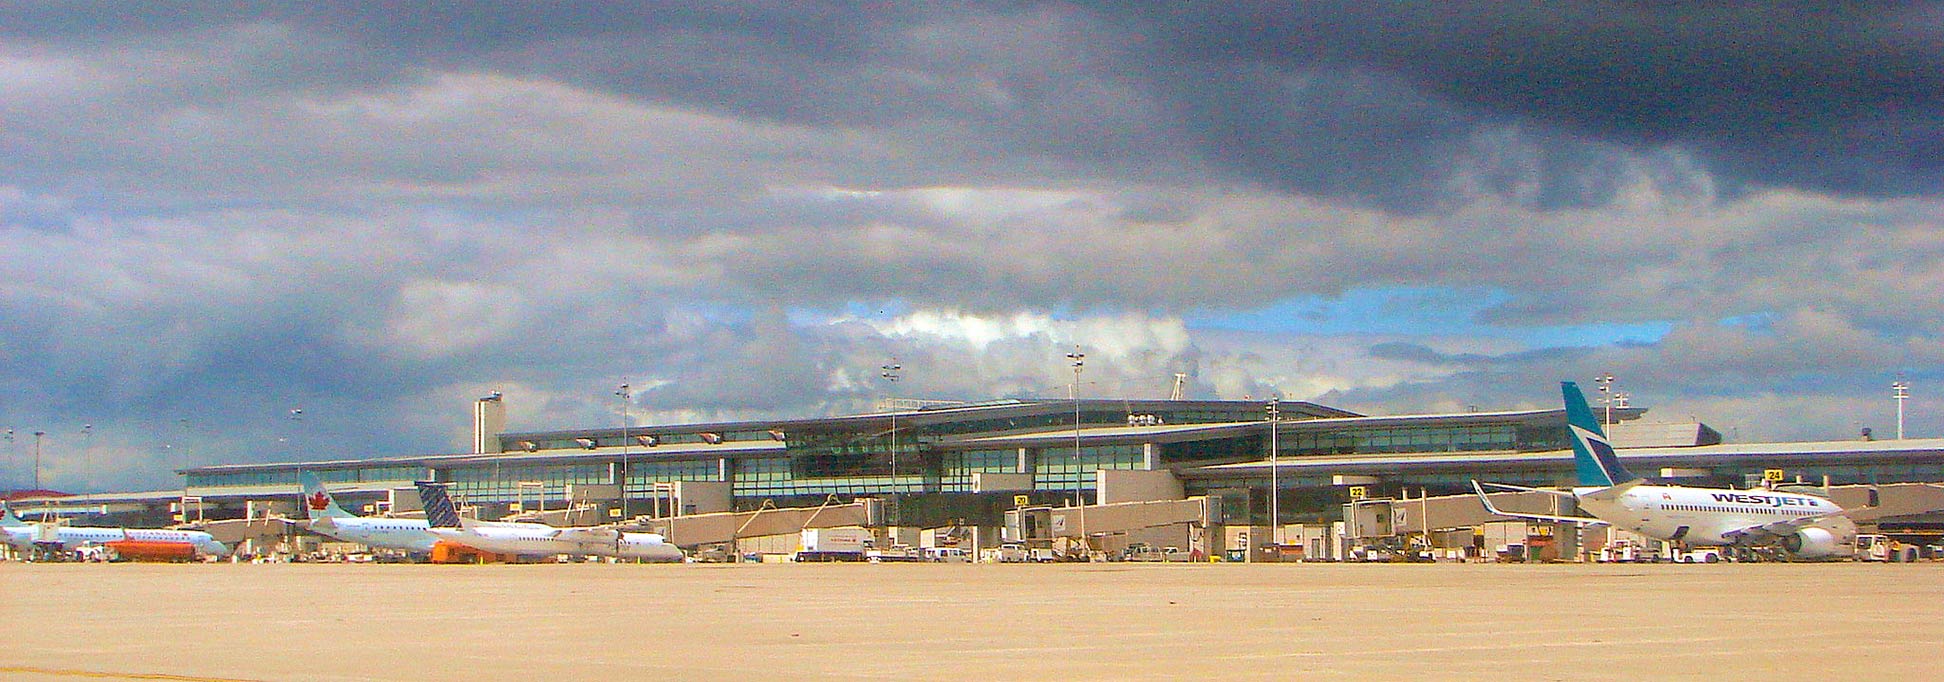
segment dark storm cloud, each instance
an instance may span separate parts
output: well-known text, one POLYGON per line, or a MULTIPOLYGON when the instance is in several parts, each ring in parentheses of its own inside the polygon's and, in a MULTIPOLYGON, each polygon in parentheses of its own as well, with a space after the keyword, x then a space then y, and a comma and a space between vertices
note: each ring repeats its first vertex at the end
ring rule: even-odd
POLYGON ((940 155, 868 176, 882 187, 995 174, 1074 178, 1077 173, 1146 180, 1194 173, 1193 158, 1270 187, 1419 213, 1466 199, 1461 185, 1549 207, 1601 205, 1613 199, 1623 160, 1670 147, 1697 155, 1725 188, 1783 186, 1874 196, 1929 192, 1944 175, 1944 17, 1935 4, 1717 3, 1204 3, 1130 7, 1121 4, 579 3, 557 6, 486 2, 453 4, 247 3, 24 5, 5 9, 10 34, 51 45, 154 44, 187 36, 209 41, 238 26, 281 27, 301 49, 287 56, 241 53, 220 80, 237 89, 338 87, 422 78, 426 73, 492 73, 552 80, 647 102, 788 124, 871 128, 903 139, 952 139, 940 155), (1499 159, 1493 137, 1509 129, 1536 146, 1529 159, 1499 159))
MULTIPOLYGON (((1944 174, 1937 160, 1944 133, 1944 19, 1935 3, 1619 3, 1454 2, 1419 4, 1334 2, 1290 3, 1175 4, 1148 12, 1133 25, 1169 48, 1157 70, 1186 67, 1220 89, 1194 87, 1186 92, 1217 99, 1191 106, 1224 113, 1255 107, 1279 120, 1306 114, 1308 103, 1277 86, 1303 74, 1373 71, 1408 84, 1413 97, 1390 96, 1357 138, 1374 157, 1393 156, 1436 144, 1475 122, 1516 121, 1643 149, 1669 144, 1693 150, 1730 179, 1761 186, 1792 186, 1835 192, 1888 195, 1933 192, 1944 174), (1244 92, 1230 75, 1266 73, 1265 82, 1244 92), (1400 116, 1414 108, 1435 112, 1427 116, 1400 116)), ((1284 160, 1269 177, 1308 190, 1300 164, 1312 158, 1267 145, 1237 145, 1284 160)), ((1215 143, 1248 143, 1247 135, 1217 135, 1215 143)), ((1205 130, 1228 130, 1216 119, 1205 130)), ((1382 86, 1351 86, 1378 93, 1382 86)))

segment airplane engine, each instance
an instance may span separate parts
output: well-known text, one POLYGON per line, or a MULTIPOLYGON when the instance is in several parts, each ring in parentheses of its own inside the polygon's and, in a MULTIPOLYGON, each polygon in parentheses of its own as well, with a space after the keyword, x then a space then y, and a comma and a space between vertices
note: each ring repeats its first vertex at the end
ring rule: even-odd
POLYGON ((1832 556, 1838 553, 1839 543, 1834 533, 1827 529, 1816 527, 1801 528, 1795 534, 1784 537, 1781 544, 1786 551, 1799 558, 1823 558, 1832 556))

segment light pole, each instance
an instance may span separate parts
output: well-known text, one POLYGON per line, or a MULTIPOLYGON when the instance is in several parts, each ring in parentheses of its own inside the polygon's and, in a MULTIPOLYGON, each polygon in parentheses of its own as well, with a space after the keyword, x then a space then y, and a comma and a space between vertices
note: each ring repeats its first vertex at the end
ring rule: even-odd
POLYGON ((1269 512, 1271 529, 1270 542, 1280 548, 1279 484, 1278 467, 1279 444, 1278 437, 1280 414, 1279 405, 1280 397, 1271 399, 1266 405, 1266 409, 1270 433, 1270 470, 1271 474, 1269 504, 1269 512))
POLYGON ((1602 395, 1601 401, 1605 406, 1605 416, 1602 427, 1612 423, 1612 413, 1611 386, 1615 379, 1611 373, 1607 372, 1594 379, 1599 385, 1598 389, 1602 395))
POLYGON ((287 411, 287 419, 293 423, 286 427, 285 435, 278 438, 278 442, 282 445, 287 454, 294 454, 297 447, 295 439, 298 434, 298 423, 303 420, 304 409, 298 408, 292 408, 287 411))
POLYGON ((1902 440, 1905 436, 1904 430, 1905 404, 1908 397, 1909 384, 1902 380, 1896 380, 1892 385, 1894 399, 1897 405, 1897 439, 1902 440))
POLYGON ((1078 391, 1085 355, 1077 344, 1073 351, 1064 356, 1070 360, 1074 376, 1073 382, 1070 386, 1070 396, 1073 400, 1075 420, 1074 429, 1073 470, 1075 478, 1074 505, 1081 506, 1083 483, 1079 470, 1081 463, 1081 407, 1078 391))
POLYGON ((621 504, 621 517, 624 522, 630 519, 629 497, 627 489, 629 472, 629 405, 631 401, 631 393, 629 384, 623 382, 613 394, 620 398, 622 419, 621 438, 621 449, 619 469, 616 473, 617 489, 621 504))
MULTIPOLYGON (((893 400, 887 398, 886 407, 890 412, 891 423, 890 430, 890 487, 893 492, 900 491, 897 468, 898 456, 896 419, 897 415, 897 408, 893 400)), ((894 356, 889 364, 881 366, 881 377, 895 386, 896 382, 900 379, 900 372, 902 368, 894 356)))
POLYGON ((91 424, 82 424, 82 470, 86 470, 90 485, 100 478, 95 473, 95 459, 93 459, 93 445, 95 445, 95 426, 91 424))
POLYGON ((37 492, 42 489, 41 478, 41 446, 42 440, 46 432, 37 430, 33 434, 35 438, 34 483, 34 488, 37 492))

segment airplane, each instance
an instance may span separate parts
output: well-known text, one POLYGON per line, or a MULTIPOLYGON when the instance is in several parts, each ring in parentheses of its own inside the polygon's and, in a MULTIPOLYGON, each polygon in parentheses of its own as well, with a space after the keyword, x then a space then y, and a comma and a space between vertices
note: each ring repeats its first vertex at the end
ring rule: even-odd
POLYGON ((29 552, 35 549, 41 538, 50 538, 48 544, 58 542, 62 550, 69 551, 85 546, 102 546, 112 549, 125 558, 192 558, 199 555, 226 556, 232 551, 223 543, 216 540, 207 532, 165 529, 137 529, 114 527, 96 527, 30 523, 21 519, 9 508, 0 517, 0 531, 4 531, 5 543, 20 551, 29 552))
POLYGON ((428 531, 442 540, 488 553, 530 556, 593 556, 675 562, 684 560, 683 552, 658 534, 625 532, 615 528, 598 526, 559 528, 536 523, 506 522, 489 523, 459 517, 444 483, 416 482, 429 524, 428 531))
POLYGON ((428 553, 440 539, 427 531, 427 521, 420 519, 358 516, 343 509, 324 486, 320 478, 309 470, 301 470, 298 475, 303 491, 303 503, 310 530, 339 540, 361 544, 377 549, 389 549, 415 553, 428 553))
POLYGON ((1576 382, 1562 382, 1562 393, 1572 438, 1578 485, 1569 491, 1484 483, 1498 489, 1546 493, 1574 501, 1592 517, 1533 514, 1498 510, 1477 480, 1471 482, 1486 511, 1501 516, 1549 522, 1615 526, 1659 540, 1685 543, 1691 546, 1779 546, 1794 558, 1813 559, 1852 555, 1855 547, 1856 526, 1844 510, 1827 498, 1781 491, 1686 487, 1652 484, 1624 469, 1576 382))

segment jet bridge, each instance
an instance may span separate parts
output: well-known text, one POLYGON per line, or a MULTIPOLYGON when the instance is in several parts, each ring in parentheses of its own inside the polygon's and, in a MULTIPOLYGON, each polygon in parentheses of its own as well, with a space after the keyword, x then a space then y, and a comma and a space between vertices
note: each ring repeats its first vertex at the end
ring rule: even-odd
POLYGON ((691 549, 701 545, 727 543, 742 538, 794 534, 806 529, 853 526, 883 526, 882 502, 872 497, 848 503, 828 503, 815 507, 777 508, 767 504, 754 511, 704 513, 645 520, 644 525, 648 532, 661 534, 669 542, 685 549, 691 549))
POLYGON ((1004 540, 1032 545, 1054 545, 1058 540, 1068 543, 1083 542, 1091 550, 1114 550, 1110 537, 1137 538, 1147 531, 1175 528, 1184 551, 1195 550, 1208 551, 1207 539, 1218 534, 1209 532, 1222 524, 1220 497, 1198 496, 1177 500, 1141 501, 1067 507, 1025 507, 1005 512, 1004 540))

